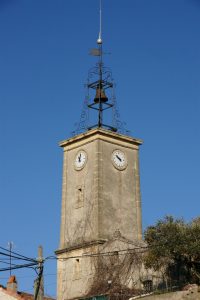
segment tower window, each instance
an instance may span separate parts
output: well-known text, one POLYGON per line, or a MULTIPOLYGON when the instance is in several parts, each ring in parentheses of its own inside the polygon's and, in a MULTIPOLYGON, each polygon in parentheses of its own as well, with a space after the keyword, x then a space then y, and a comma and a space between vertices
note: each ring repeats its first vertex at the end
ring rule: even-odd
POLYGON ((152 280, 145 280, 143 283, 144 288, 145 292, 149 293, 152 292, 153 288, 153 284, 152 280))
POLYGON ((75 208, 79 208, 84 206, 84 187, 82 186, 77 186, 76 189, 76 197, 75 204, 75 208))
POLYGON ((73 272, 73 279, 76 280, 80 279, 81 275, 81 268, 80 261, 79 259, 75 259, 74 261, 73 272))

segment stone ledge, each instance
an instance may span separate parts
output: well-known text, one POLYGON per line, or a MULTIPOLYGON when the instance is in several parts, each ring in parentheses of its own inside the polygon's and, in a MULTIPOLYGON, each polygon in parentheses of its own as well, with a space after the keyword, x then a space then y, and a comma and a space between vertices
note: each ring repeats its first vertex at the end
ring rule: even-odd
POLYGON ((77 245, 56 250, 55 253, 56 255, 66 253, 71 251, 90 247, 94 245, 99 245, 103 244, 108 241, 103 239, 102 240, 98 240, 89 242, 87 242, 77 245))

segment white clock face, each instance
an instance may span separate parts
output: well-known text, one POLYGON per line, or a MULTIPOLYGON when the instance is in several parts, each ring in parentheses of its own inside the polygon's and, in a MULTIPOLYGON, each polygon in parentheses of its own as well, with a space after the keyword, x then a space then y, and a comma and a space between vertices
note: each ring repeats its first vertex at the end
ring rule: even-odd
POLYGON ((87 153, 85 151, 82 150, 78 151, 78 152, 75 157, 74 165, 76 170, 81 170, 85 165, 87 161, 87 153))
POLYGON ((112 154, 112 160, 113 164, 116 168, 120 170, 124 170, 127 166, 127 160, 125 155, 124 152, 123 152, 120 150, 115 150, 112 154))

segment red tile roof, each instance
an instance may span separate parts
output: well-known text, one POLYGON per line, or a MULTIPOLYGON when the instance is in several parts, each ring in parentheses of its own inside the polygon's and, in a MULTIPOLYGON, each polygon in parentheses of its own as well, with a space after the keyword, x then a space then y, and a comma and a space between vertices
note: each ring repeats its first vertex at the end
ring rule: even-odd
MULTIPOLYGON (((22 300, 34 300, 34 295, 32 294, 27 293, 23 292, 16 292, 6 289, 4 286, 0 285, 0 290, 6 294, 11 296, 17 299, 22 300)), ((44 295, 44 300, 55 300, 54 298, 46 297, 44 295)))

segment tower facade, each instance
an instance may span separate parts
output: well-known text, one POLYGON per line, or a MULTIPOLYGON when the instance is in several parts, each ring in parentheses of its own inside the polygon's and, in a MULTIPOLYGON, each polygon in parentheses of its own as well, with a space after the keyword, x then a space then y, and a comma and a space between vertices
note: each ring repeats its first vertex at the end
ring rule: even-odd
POLYGON ((62 202, 60 244, 59 248, 56 252, 58 260, 58 300, 71 299, 84 297, 89 292, 94 280, 94 275, 96 271, 93 262, 93 255, 101 252, 102 246, 109 241, 111 241, 117 232, 125 239, 134 244, 142 239, 140 187, 139 165, 138 150, 142 142, 138 139, 115 133, 101 128, 97 128, 61 142, 60 145, 64 150, 63 173, 62 202))

